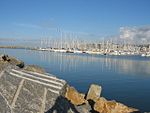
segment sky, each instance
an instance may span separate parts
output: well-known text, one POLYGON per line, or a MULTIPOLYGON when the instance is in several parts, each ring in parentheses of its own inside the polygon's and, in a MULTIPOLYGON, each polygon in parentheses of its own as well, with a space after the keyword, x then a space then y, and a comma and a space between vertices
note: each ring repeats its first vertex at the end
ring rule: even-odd
MULTIPOLYGON (((142 27, 146 27, 150 25, 150 0, 0 0, 0 38, 10 38, 31 39, 35 39, 47 37, 56 36, 59 31, 76 34, 81 36, 85 38, 88 37, 93 38, 98 38, 116 35, 120 34, 120 29, 125 28, 126 33, 128 26, 129 28, 142 27)), ((150 32, 150 27, 149 30, 150 32)))

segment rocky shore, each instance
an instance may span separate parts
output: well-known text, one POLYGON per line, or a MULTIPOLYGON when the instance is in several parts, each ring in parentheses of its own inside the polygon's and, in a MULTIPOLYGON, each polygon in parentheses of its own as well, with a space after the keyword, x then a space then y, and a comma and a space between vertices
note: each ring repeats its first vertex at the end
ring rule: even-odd
POLYGON ((11 57, 7 55, 0 55, 0 113, 139 113, 141 112, 137 109, 129 107, 121 103, 117 102, 113 100, 113 101, 108 100, 103 97, 101 97, 102 87, 98 85, 94 84, 91 84, 86 94, 79 93, 75 88, 69 85, 66 81, 56 77, 55 76, 45 72, 46 71, 38 66, 32 65, 25 65, 25 63, 15 58, 11 57))

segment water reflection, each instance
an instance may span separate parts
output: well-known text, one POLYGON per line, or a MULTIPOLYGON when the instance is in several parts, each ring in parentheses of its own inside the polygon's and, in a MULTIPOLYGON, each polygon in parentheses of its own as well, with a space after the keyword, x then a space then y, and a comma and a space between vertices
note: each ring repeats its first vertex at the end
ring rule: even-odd
POLYGON ((139 56, 138 60, 133 60, 133 57, 124 58, 120 58, 112 56, 113 57, 107 56, 96 56, 88 55, 70 54, 60 53, 56 53, 44 52, 40 51, 38 52, 34 52, 39 56, 40 60, 41 60, 45 62, 49 62, 51 65, 56 66, 57 64, 59 71, 77 71, 79 65, 81 68, 85 68, 90 65, 94 66, 90 68, 95 68, 102 71, 111 71, 124 74, 131 74, 135 75, 137 74, 146 75, 150 75, 150 68, 149 70, 150 65, 150 61, 145 60, 141 60, 139 56))
POLYGON ((84 69, 86 70, 84 71, 89 71, 85 69, 90 69, 100 72, 106 72, 108 71, 122 74, 129 75, 141 75, 143 76, 150 75, 150 71, 149 66, 150 68, 150 62, 149 60, 145 60, 146 58, 144 59, 139 56, 140 57, 134 56, 123 57, 121 56, 118 57, 114 56, 100 56, 96 55, 78 54, 73 54, 59 53, 43 51, 38 51, 20 50, 14 50, 4 49, 0 49, 1 52, 4 53, 8 54, 12 54, 17 57, 19 56, 23 56, 27 57, 27 55, 32 57, 36 58, 42 62, 44 62, 50 64, 51 67, 56 67, 58 71, 62 72, 71 71, 76 71, 80 68, 84 69), (20 52, 18 51, 24 51, 22 52, 18 53, 20 52), (14 52, 17 51, 17 53, 14 52))

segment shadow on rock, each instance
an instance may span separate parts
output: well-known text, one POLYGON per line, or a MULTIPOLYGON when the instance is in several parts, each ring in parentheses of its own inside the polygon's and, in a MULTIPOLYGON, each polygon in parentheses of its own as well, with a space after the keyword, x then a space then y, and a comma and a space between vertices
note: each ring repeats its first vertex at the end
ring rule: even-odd
POLYGON ((130 112, 133 113, 142 113, 139 111, 133 111, 135 112, 130 112))
POLYGON ((15 66, 18 66, 20 68, 24 68, 25 64, 24 66, 24 62, 21 62, 15 66))
POLYGON ((76 109, 74 105, 70 103, 67 99, 62 96, 59 96, 56 100, 54 106, 50 109, 44 113, 67 113, 71 112, 75 113, 79 113, 76 109))
POLYGON ((91 107, 91 111, 89 112, 94 113, 100 113, 94 110, 94 106, 95 102, 93 100, 89 99, 88 102, 89 103, 91 107))

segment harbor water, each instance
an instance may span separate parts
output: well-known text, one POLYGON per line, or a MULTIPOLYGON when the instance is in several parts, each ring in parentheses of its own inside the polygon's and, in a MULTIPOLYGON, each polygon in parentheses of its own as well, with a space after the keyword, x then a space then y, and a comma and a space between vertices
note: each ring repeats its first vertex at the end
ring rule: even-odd
POLYGON ((112 99, 127 105, 130 106, 134 107, 141 110, 142 111, 150 111, 150 58, 143 57, 139 56, 108 56, 96 55, 80 54, 64 53, 60 53, 44 51, 37 51, 18 49, 0 49, 0 53, 4 53, 22 60, 27 64, 33 64, 38 65, 42 67, 48 72, 53 74, 60 78, 61 78, 67 81, 70 85, 74 86, 77 90, 83 93, 86 93, 90 84, 95 83, 101 85, 103 89, 102 90, 102 95, 106 98, 111 100, 112 99))

